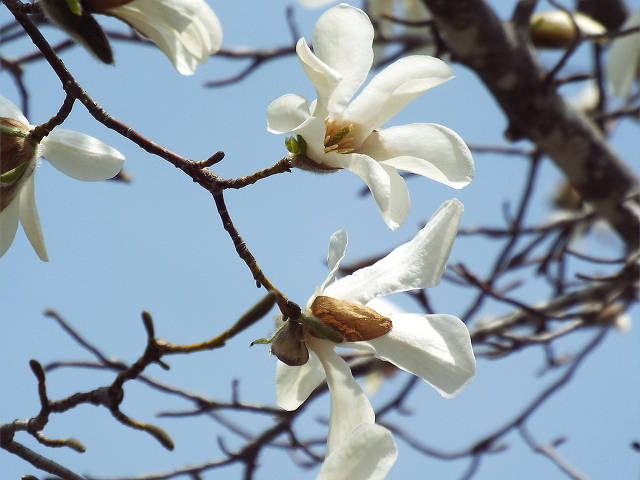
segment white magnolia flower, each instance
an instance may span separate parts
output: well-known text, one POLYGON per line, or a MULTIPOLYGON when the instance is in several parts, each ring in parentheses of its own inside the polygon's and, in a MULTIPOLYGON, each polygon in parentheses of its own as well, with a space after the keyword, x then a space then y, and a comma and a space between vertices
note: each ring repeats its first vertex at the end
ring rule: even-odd
MULTIPOLYGON (((627 98, 631 89, 632 84, 640 78, 640 31, 632 34, 619 37, 613 40, 606 67, 606 78, 613 92, 617 95, 623 98, 627 98)), ((640 9, 630 16, 620 29, 623 30, 635 27, 640 27, 640 9)))
POLYGON ((14 239, 19 220, 31 244, 41 260, 48 261, 47 254, 35 202, 34 191, 34 175, 39 156, 45 157, 55 168, 76 179, 87 181, 103 180, 115 176, 121 169, 124 159, 121 153, 93 137, 76 132, 56 128, 37 145, 26 136, 32 127, 17 106, 0 95, 0 127, 2 131, 0 138, 0 209, 0 258, 7 250, 14 239))
MULTIPOLYGON (((331 408, 325 465, 321 472, 355 472, 356 476, 328 476, 320 478, 383 478, 395 459, 396 451, 391 440, 380 441, 383 446, 371 445, 357 457, 357 461, 370 465, 370 470, 359 471, 351 466, 351 455, 344 454, 356 444, 366 444, 362 438, 364 434, 386 438, 387 433, 374 428, 375 415, 363 391, 355 381, 347 364, 334 350, 337 345, 367 350, 376 356, 422 378, 445 397, 455 396, 475 375, 475 362, 468 330, 462 321, 451 315, 433 314, 388 313, 389 329, 380 336, 361 341, 338 343, 314 336, 308 328, 302 325, 303 333, 299 339, 309 351, 308 361, 300 366, 289 366, 279 360, 276 371, 276 402, 284 410, 293 410, 299 407, 326 377, 331 399, 331 408)), ((336 281, 336 274, 345 255, 348 235, 341 229, 331 237, 328 254, 329 276, 308 301, 303 317, 310 318, 318 314, 316 299, 329 297, 338 303, 366 305, 377 297, 392 293, 424 288, 438 284, 456 234, 463 207, 456 199, 444 203, 427 224, 411 241, 402 245, 377 262, 336 281)), ((277 354, 277 337, 276 333, 271 350, 277 354)), ((372 317, 381 316, 379 312, 371 311, 372 317)))
POLYGON ((287 94, 275 100, 267 109, 267 128, 272 133, 297 135, 293 153, 305 153, 293 157, 296 166, 320 172, 348 169, 360 177, 369 187, 384 220, 390 228, 395 229, 406 219, 410 208, 409 194, 404 179, 397 173, 398 169, 425 176, 455 188, 461 188, 470 182, 475 171, 470 152, 463 140, 453 131, 441 125, 418 123, 381 129, 380 127, 422 93, 454 77, 452 69, 437 58, 415 55, 399 59, 375 76, 352 102, 351 99, 367 77, 373 58, 373 26, 364 11, 342 4, 325 11, 316 24, 313 33, 314 54, 302 37, 295 46, 302 66, 315 88, 318 98, 309 105, 304 97, 294 94, 287 94))
POLYGON ((222 30, 220 22, 215 14, 204 0, 83 0, 83 5, 92 12, 114 16, 125 22, 155 43, 173 63, 177 71, 184 75, 194 74, 197 63, 204 64, 209 56, 217 52, 222 44, 222 30))

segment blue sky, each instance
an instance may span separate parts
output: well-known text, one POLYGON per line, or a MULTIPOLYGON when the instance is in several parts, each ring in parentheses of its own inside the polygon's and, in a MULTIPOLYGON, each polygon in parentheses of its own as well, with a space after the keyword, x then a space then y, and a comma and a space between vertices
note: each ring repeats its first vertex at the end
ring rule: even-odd
MULTIPOLYGON (((145 308, 154 315, 157 335, 174 343, 200 342, 222 331, 262 295, 222 227, 210 195, 165 161, 150 155, 93 120, 79 103, 63 127, 93 135, 123 152, 133 183, 85 183, 70 179, 43 162, 36 175, 36 198, 51 262, 40 262, 20 229, 9 252, 0 261, 0 290, 3 296, 1 366, 0 423, 36 415, 38 408, 35 382, 28 365, 29 360, 91 359, 42 310, 53 308, 109 356, 131 363, 143 351, 145 338, 139 314, 145 308)), ((324 262, 329 235, 343 227, 349 232, 348 262, 382 252, 408 240, 442 202, 455 196, 465 204, 462 226, 502 225, 502 202, 515 202, 527 174, 528 162, 519 158, 477 154, 475 181, 459 192, 419 177, 408 181, 413 206, 408 220, 395 233, 386 228, 371 197, 360 197, 361 181, 348 172, 320 176, 298 170, 225 195, 232 219, 266 275, 290 298, 302 305, 327 274, 324 262)), ((116 67, 101 65, 79 47, 66 51, 61 57, 83 87, 112 115, 157 142, 189 158, 203 159, 222 149, 227 157, 213 169, 223 177, 239 177, 271 165, 285 155, 284 138, 266 132, 265 111, 270 102, 284 93, 299 93, 312 100, 315 93, 294 56, 270 62, 242 82, 218 89, 203 89, 204 81, 231 75, 243 67, 243 62, 213 58, 192 77, 179 76, 158 49, 114 41, 116 67)), ((621 478, 638 472, 638 453, 629 449, 640 428, 638 327, 624 335, 611 330, 601 347, 587 359, 570 384, 533 415, 530 430, 541 444, 568 435, 558 452, 590 478, 621 478)), ((140 384, 129 383, 123 410, 137 419, 158 424, 174 438, 177 450, 169 454, 148 436, 117 424, 105 411, 87 405, 52 419, 45 431, 50 437, 78 437, 87 447, 87 453, 45 449, 21 434, 15 438, 80 473, 110 476, 162 471, 221 457, 216 438, 221 435, 230 449, 243 445, 243 440, 207 419, 156 419, 157 412, 189 408, 184 401, 154 393, 140 384)), ((391 415, 388 419, 418 435, 426 444, 446 450, 461 449, 509 420, 559 374, 535 375, 545 362, 540 349, 529 349, 499 361, 479 360, 476 378, 456 399, 445 400, 424 383, 406 401, 412 416, 391 415)), ((161 380, 214 399, 229 400, 231 381, 238 378, 240 398, 246 402, 274 404, 274 360, 263 346, 248 347, 251 340, 270 334, 270 316, 230 341, 224 349, 169 360, 169 373, 153 365, 146 373, 161 380)), ((502 144, 506 120, 472 72, 453 64, 458 77, 422 96, 390 123, 432 122, 447 125, 472 144, 502 144)), ((283 13, 288 1, 253 2, 249 11, 225 2, 211 3, 224 28, 224 46, 280 46, 291 42, 283 13)), ((559 470, 513 434, 502 440, 509 452, 485 457, 475 478, 564 479, 559 470)), ((40 124, 57 111, 64 95, 47 63, 28 65, 24 77, 31 94, 29 121, 40 124)), ((399 440, 399 458, 388 479, 412 478, 418 471, 431 478, 459 478, 469 462, 442 462, 418 454, 399 440)), ((61 369, 48 375, 49 397, 56 398, 111 382, 112 374, 92 370, 61 369)), ((269 448, 261 454, 257 478, 313 478, 317 470, 301 471, 283 452, 269 448)), ((483 274, 491 263, 489 242, 464 238, 455 243, 450 259, 483 274)), ((561 177, 547 160, 526 223, 541 221, 549 216, 548 197, 561 177)), ((461 315, 472 293, 443 283, 430 292, 437 312, 461 315)), ((308 438, 322 435, 329 410, 328 397, 318 398, 297 425, 308 438)), ((614 137, 614 148, 638 171, 638 124, 621 125, 614 137)), ((0 469, 8 479, 36 470, 0 449, 0 469)), ((296 8, 296 20, 307 39, 321 10, 296 8)), ((381 406, 409 377, 401 373, 386 383, 371 403, 381 406)), ((574 353, 596 332, 588 332, 557 342, 557 352, 574 353)), ((253 433, 268 425, 264 418, 228 415, 253 433)), ((608 235, 595 246, 603 256, 617 256, 618 241, 608 235)), ((1 94, 18 103, 19 95, 9 75, 3 72, 1 94)), ((4 55, 18 55, 33 48, 27 41, 1 47, 4 55)), ((545 290, 538 286, 518 294, 533 302, 544 297, 545 290)), ((505 313, 505 306, 488 303, 483 315, 505 313)), ((43 31, 51 43, 63 37, 50 26, 43 31)), ((588 55, 584 51, 573 65, 588 67, 588 55)), ((224 470, 229 479, 239 477, 239 468, 224 470)), ((396 296, 407 310, 414 306, 408 298, 396 296)), ((101 24, 121 28, 115 20, 100 18, 101 24)), ((7 9, 1 8, 0 24, 9 21, 7 9)))

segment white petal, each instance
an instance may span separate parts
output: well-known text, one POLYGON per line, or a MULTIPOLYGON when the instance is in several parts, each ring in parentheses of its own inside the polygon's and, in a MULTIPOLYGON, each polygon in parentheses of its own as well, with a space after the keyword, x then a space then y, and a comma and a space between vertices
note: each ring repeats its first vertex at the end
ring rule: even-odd
POLYGON ((19 195, 19 209, 20 221, 25 232, 33 248, 41 260, 45 262, 49 260, 45 244, 38 213, 36 207, 34 189, 34 177, 32 174, 26 181, 22 188, 19 195))
POLYGON ((337 154, 332 152, 325 156, 333 158, 338 157, 340 161, 346 161, 345 168, 359 176, 368 186, 381 212, 387 211, 389 207, 391 192, 391 182, 388 171, 382 165, 366 155, 356 154, 337 154))
POLYGON ((378 425, 364 424, 355 428, 346 441, 337 448, 332 454, 327 456, 318 475, 315 480, 382 480, 396 461, 398 452, 394 441, 391 432, 385 428, 378 425))
POLYGON ((19 211, 19 200, 15 197, 0 213, 0 256, 1 258, 11 245, 15 236, 18 227, 19 211))
POLYGON ((390 182, 390 190, 389 204, 386 210, 380 212, 386 224, 394 231, 405 222, 410 210, 410 199, 405 180, 398 174, 395 168, 386 165, 383 163, 381 164, 389 176, 390 182))
POLYGON ((267 108, 267 130, 272 133, 278 134, 289 133, 298 127, 311 116, 306 99, 300 95, 292 94, 286 94, 273 101, 267 108))
POLYGON ((428 90, 454 77, 454 72, 445 62, 433 57, 416 55, 401 58, 376 75, 348 107, 343 114, 343 118, 363 126, 362 139, 366 138, 371 131, 380 127, 417 97, 428 90))
POLYGON ((461 202, 455 198, 444 203, 432 217, 422 230, 420 230, 412 240, 398 247, 385 257, 369 267, 362 268, 350 275, 342 278, 327 287, 325 295, 364 304, 377 296, 433 286, 438 284, 446 263, 458 226, 463 209, 461 202))
POLYGON ((73 178, 86 181, 96 181, 111 178, 121 170, 125 157, 115 149, 95 138, 81 133, 56 128, 41 143, 41 153, 54 167, 73 178))
POLYGON ((374 35, 374 31, 368 16, 361 10, 345 4, 341 4, 328 10, 318 19, 313 32, 313 45, 315 53, 320 60, 341 75, 342 79, 333 92, 328 102, 328 110, 331 115, 342 111, 366 78, 373 62, 373 51, 372 46, 374 35))
POLYGON ((433 124, 412 124, 397 126, 372 132, 365 142, 357 151, 396 168, 427 177, 454 188, 461 188, 467 185, 472 179, 474 175, 474 164, 470 150, 457 133, 450 129, 441 125, 433 124))
MULTIPOLYGON (((204 61, 205 52, 212 53, 217 50, 221 41, 221 29, 218 40, 206 40, 208 45, 202 44, 202 38, 194 41, 194 29, 198 30, 197 26, 192 26, 193 17, 187 3, 152 0, 135 0, 134 2, 108 10, 109 13, 125 21, 156 44, 172 62, 178 72, 184 75, 190 75, 194 73, 198 61, 204 61)), ((213 33, 212 38, 217 39, 218 33, 213 33)))
POLYGON ((300 38, 296 46, 296 51, 300 62, 305 72, 316 90, 317 99, 313 109, 314 115, 324 118, 328 115, 328 107, 329 101, 335 90, 342 80, 342 76, 312 53, 304 38, 300 38))
POLYGON ((348 243, 348 238, 346 230, 341 229, 333 234, 330 239, 327 259, 329 270, 329 274, 318 291, 323 292, 327 285, 331 284, 334 280, 341 263, 345 256, 348 243))
MULTIPOLYGON (((612 43, 606 67, 606 78, 614 93, 621 97, 626 98, 629 94, 630 89, 634 79, 638 79, 638 74, 640 67, 640 32, 616 38, 612 43)), ((622 30, 638 26, 640 26, 640 10, 629 17, 621 28, 622 30)))
POLYGON ((451 397, 457 394, 475 376, 475 359, 468 330, 462 321, 456 317, 442 314, 436 315, 408 314, 392 314, 392 330, 385 335, 372 340, 350 344, 359 348, 363 346, 369 347, 377 357, 390 362, 402 369, 420 377, 435 388, 442 396, 451 397))
POLYGON ((10 118, 17 120, 27 126, 30 124, 19 108, 12 102, 1 95, 0 96, 0 117, 10 118))
POLYGON ((325 379, 325 372, 321 364, 313 350, 309 350, 309 361, 304 365, 296 367, 289 366, 278 360, 277 363, 275 379, 276 395, 276 404, 281 408, 288 411, 296 410, 308 397, 325 379))
POLYGON ((316 353, 324 368, 331 399, 331 410, 329 422, 329 430, 327 441, 326 456, 331 455, 343 443, 347 441, 354 428, 361 424, 375 424, 375 414, 366 396, 360 387, 355 381, 349 367, 344 360, 337 355, 333 349, 336 345, 330 341, 312 338, 308 342, 308 346, 316 353))

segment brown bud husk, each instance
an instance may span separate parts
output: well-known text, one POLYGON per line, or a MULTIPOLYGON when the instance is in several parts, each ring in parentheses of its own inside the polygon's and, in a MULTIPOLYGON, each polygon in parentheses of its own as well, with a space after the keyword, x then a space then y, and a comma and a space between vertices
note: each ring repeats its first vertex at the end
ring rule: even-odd
POLYGON ((340 300, 325 296, 317 296, 311 306, 311 311, 315 317, 330 328, 337 331, 344 337, 344 341, 352 342, 375 339, 391 331, 392 323, 390 319, 363 305, 343 300, 340 300))
POLYGON ((306 364, 309 358, 309 352, 303 340, 304 330, 302 325, 289 319, 275 334, 271 343, 270 352, 278 357, 279 360, 290 366, 300 366, 306 364))
POLYGON ((29 127, 14 119, 4 117, 0 117, 0 126, 2 130, 0 134, 0 212, 4 210, 14 199, 20 189, 20 179, 30 174, 35 166, 33 159, 37 145, 28 137, 29 127))
MULTIPOLYGON (((12 135, 5 133, 0 133, 0 175, 8 172, 17 167, 26 160, 33 154, 33 144, 24 136, 20 135, 12 135)), ((29 132, 29 127, 12 118, 0 117, 0 125, 13 129, 24 132, 25 136, 29 132)))
POLYGON ((82 0, 82 4, 85 8, 91 12, 97 13, 102 12, 106 10, 118 7, 129 3, 134 0, 82 0))

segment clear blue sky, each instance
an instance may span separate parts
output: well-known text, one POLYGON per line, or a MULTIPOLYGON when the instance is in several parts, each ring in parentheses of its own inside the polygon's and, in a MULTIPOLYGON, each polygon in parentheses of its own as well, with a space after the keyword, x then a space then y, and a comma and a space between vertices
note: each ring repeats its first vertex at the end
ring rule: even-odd
MULTIPOLYGON (((135 181, 128 185, 113 182, 85 183, 70 179, 43 162, 36 175, 36 198, 51 262, 39 261, 21 230, 0 264, 2 347, 0 351, 0 423, 37 414, 36 385, 27 362, 34 357, 44 364, 59 359, 92 359, 41 312, 51 307, 108 355, 131 363, 143 351, 145 336, 139 317, 143 308, 154 314, 157 335, 174 343, 200 342, 222 331, 262 295, 222 227, 210 195, 165 161, 154 157, 94 121, 79 103, 63 127, 88 133, 119 149, 126 157, 125 168, 135 181)), ((362 182, 349 172, 320 176, 300 171, 274 177, 240 191, 226 192, 227 205, 235 224, 267 276, 291 299, 303 304, 327 273, 324 263, 329 235, 343 227, 349 232, 348 262, 382 252, 407 240, 444 200, 456 196, 466 205, 462 226, 502 225, 502 202, 515 200, 528 172, 525 159, 476 154, 476 177, 470 186, 458 192, 420 177, 408 181, 413 205, 408 219, 396 233, 385 227, 371 197, 358 197, 362 182)), ((219 89, 203 89, 202 82, 236 73, 245 63, 213 58, 192 77, 179 76, 158 49, 114 42, 116 68, 96 63, 81 47, 66 51, 61 57, 83 87, 112 115, 153 140, 185 156, 203 160, 219 149, 228 155, 213 170, 224 177, 239 177, 273 164, 285 154, 282 138, 265 130, 265 109, 273 99, 288 92, 314 97, 312 88, 294 56, 267 63, 243 82, 219 89)), ((638 473, 638 455, 628 445, 640 437, 639 328, 624 335, 612 331, 578 371, 571 385, 555 396, 532 417, 531 430, 541 444, 568 435, 559 452, 590 478, 628 478, 638 473)), ((19 433, 15 439, 79 472, 103 476, 157 472, 221 457, 216 437, 220 435, 231 450, 244 441, 208 419, 157 419, 156 412, 190 408, 189 404, 129 382, 122 410, 139 420, 159 424, 176 440, 176 450, 170 454, 145 434, 120 426, 102 409, 86 406, 52 419, 44 432, 51 437, 78 437, 87 447, 87 453, 46 449, 19 433)), ((425 384, 416 389, 405 404, 414 414, 386 418, 414 432, 429 445, 447 450, 463 448, 512 418, 556 376, 535 376, 544 363, 541 349, 531 349, 499 361, 479 360, 476 378, 455 400, 445 400, 425 384)), ((249 348, 250 341, 271 332, 271 318, 266 318, 217 351, 167 359, 173 369, 166 373, 154 365, 146 373, 164 381, 214 399, 229 400, 231 380, 238 379, 242 401, 274 404, 274 362, 263 345, 249 348)), ((411 103, 392 123, 433 122, 447 125, 472 144, 501 144, 506 121, 474 74, 455 64, 456 78, 411 103)), ((223 24, 225 46, 279 46, 291 42, 283 11, 290 2, 272 0, 241 8, 229 2, 210 3, 223 24)), ((504 439, 510 452, 485 457, 476 478, 565 479, 558 469, 513 435, 504 439)), ((24 78, 31 93, 30 122, 40 124, 56 112, 64 97, 58 81, 45 62, 28 65, 24 78)), ((419 455, 399 440, 399 458, 388 478, 459 478, 469 461, 447 463, 419 455)), ((112 373, 65 368, 50 374, 47 385, 51 399, 111 382, 112 373)), ((317 470, 303 471, 281 452, 270 448, 262 452, 257 478, 313 479, 317 470)), ((491 261, 487 242, 462 239, 454 245, 450 261, 462 261, 475 272, 484 273, 491 261)), ((527 224, 549 217, 547 198, 560 178, 555 168, 546 160, 527 224)), ((430 292, 438 313, 462 314, 471 293, 443 284, 430 292)), ((613 145, 638 173, 638 124, 620 128, 613 145)), ((326 430, 316 419, 329 416, 329 397, 318 398, 299 424, 314 438, 326 430)), ((0 449, 0 471, 7 480, 28 473, 38 475, 35 469, 0 449)), ((409 377, 400 373, 371 399, 374 406, 383 404, 409 377)), ((307 39, 320 11, 296 7, 296 18, 307 39)), ((587 334, 558 342, 558 352, 573 353, 589 339, 587 334)), ((2 73, 0 93, 19 104, 19 96, 9 74, 2 73)), ((267 424, 260 417, 229 416, 254 433, 267 424)), ((3 55, 17 55, 31 50, 29 41, 3 46, 3 55)), ((598 246, 604 256, 616 256, 618 242, 607 236, 598 246)), ((522 292, 531 302, 543 298, 543 290, 522 292)), ((503 313, 505 307, 487 303, 486 315, 503 313)), ((50 41, 63 38, 53 28, 43 30, 50 41)), ((0 24, 10 20, 7 10, 0 7, 0 24)), ((224 478, 237 478, 240 470, 233 466, 224 478)), ((414 305, 401 295, 397 300, 408 310, 414 305)), ((120 28, 119 23, 101 17, 101 23, 120 28)), ((579 56, 587 67, 588 55, 579 56)))

